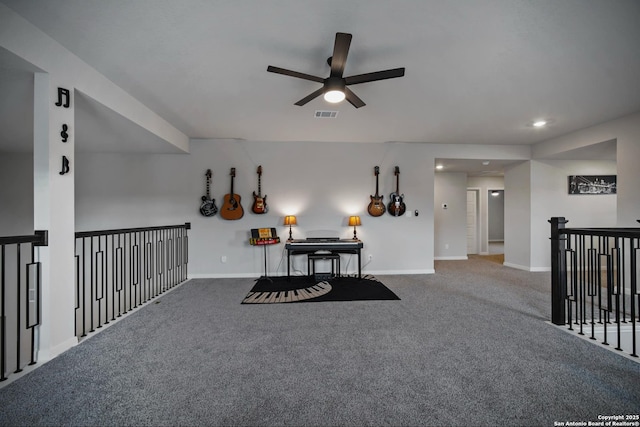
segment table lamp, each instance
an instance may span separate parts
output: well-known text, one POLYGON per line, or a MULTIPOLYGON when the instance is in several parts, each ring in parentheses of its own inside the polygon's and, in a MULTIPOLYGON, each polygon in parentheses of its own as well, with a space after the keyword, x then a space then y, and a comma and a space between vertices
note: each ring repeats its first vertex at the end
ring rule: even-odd
POLYGON ((350 216, 349 218, 348 225, 354 227, 354 233, 353 238, 354 240, 358 240, 356 234, 356 226, 360 226, 361 224, 361 220, 359 216, 350 216))
POLYGON ((289 240, 293 240, 292 237, 292 228, 291 230, 292 225, 297 225, 297 223, 296 216, 292 215, 289 215, 284 217, 284 226, 289 225, 289 240))

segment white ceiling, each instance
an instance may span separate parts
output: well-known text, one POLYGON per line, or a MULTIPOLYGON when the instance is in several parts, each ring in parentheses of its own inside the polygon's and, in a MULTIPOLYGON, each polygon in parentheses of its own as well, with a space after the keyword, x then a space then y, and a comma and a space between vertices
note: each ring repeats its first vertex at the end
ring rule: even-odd
MULTIPOLYGON (((634 0, 383 0, 241 0, 0 0, 190 137, 197 138, 236 138, 260 141, 397 141, 451 143, 532 144, 640 110, 640 1, 634 0), (335 106, 317 98, 301 108, 293 104, 321 86, 317 83, 266 72, 272 65, 322 77, 328 76, 327 58, 331 55, 336 31, 354 34, 344 76, 406 66, 406 77, 350 86, 367 105, 358 110, 345 102, 335 106), (315 119, 314 110, 339 110, 337 119, 315 119), (544 117, 553 123, 546 129, 533 129, 531 121, 544 117)), ((15 98, 0 97, 0 124, 3 128, 21 123, 9 109, 19 104, 28 85, 14 83, 30 74, 0 53, 0 91, 15 98)), ((102 145, 114 144, 121 135, 100 135, 115 127, 100 122, 118 119, 88 99, 81 99, 79 117, 88 117, 77 133, 85 132, 102 145)), ((151 134, 139 151, 147 151, 154 138, 151 134)), ((29 138, 13 130, 14 139, 29 138)))

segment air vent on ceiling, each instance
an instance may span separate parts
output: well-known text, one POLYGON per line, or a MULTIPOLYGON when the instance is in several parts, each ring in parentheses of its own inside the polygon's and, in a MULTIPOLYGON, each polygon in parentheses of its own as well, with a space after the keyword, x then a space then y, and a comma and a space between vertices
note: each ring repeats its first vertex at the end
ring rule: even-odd
POLYGON ((336 118, 338 114, 338 111, 319 110, 315 110, 315 118, 336 118))

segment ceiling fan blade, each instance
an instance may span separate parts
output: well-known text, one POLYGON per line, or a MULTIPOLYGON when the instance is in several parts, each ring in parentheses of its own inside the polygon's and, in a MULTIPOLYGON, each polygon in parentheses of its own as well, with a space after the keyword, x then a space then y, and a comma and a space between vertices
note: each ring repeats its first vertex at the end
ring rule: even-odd
POLYGON ((304 98, 295 103, 294 105, 302 106, 322 94, 324 90, 324 86, 304 98))
POLYGON ((347 57, 352 37, 352 35, 347 33, 336 33, 334 48, 333 54, 331 58, 331 77, 339 77, 341 78, 344 72, 347 57))
POLYGON ((369 82, 400 77, 404 76, 405 72, 405 68, 403 67, 401 68, 391 69, 387 70, 357 75, 351 76, 345 78, 345 84, 350 85, 369 82))
POLYGON ((348 88, 344 87, 345 95, 345 96, 348 102, 352 104, 355 108, 359 108, 366 105, 363 101, 348 88))
POLYGON ((289 70, 277 67, 272 66, 268 66, 267 71, 275 73, 289 76, 312 81, 320 83, 325 83, 323 78, 307 74, 289 70))

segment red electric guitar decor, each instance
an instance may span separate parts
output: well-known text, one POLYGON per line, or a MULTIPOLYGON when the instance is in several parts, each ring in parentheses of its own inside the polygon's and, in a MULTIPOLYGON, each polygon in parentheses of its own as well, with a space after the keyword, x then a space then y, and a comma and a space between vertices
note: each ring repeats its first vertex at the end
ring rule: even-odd
POLYGON ((404 194, 400 194, 399 189, 399 175, 400 173, 398 165, 397 167, 396 165, 394 173, 396 177, 396 191, 390 194, 390 201, 388 205, 388 210, 391 215, 396 216, 400 216, 404 214, 406 209, 405 203, 403 202, 404 194))
POLYGON ((385 213, 386 209, 385 205, 383 201, 383 195, 379 195, 378 179, 379 173, 379 166, 374 166, 374 172, 376 179, 376 191, 375 196, 370 196, 371 201, 368 206, 368 213, 372 216, 376 217, 381 216, 385 213))
POLYGON ((230 174, 231 178, 231 186, 230 193, 224 196, 224 201, 223 205, 220 210, 220 214, 224 219, 231 220, 235 220, 239 219, 243 217, 244 213, 243 209, 241 205, 241 198, 238 194, 234 194, 234 188, 235 168, 231 168, 230 174))
POLYGON ((265 194, 264 198, 261 194, 261 183, 262 167, 261 165, 257 167, 258 181, 258 195, 253 191, 254 202, 252 207, 252 211, 257 214, 263 214, 267 213, 268 209, 266 202, 267 197, 265 194))

